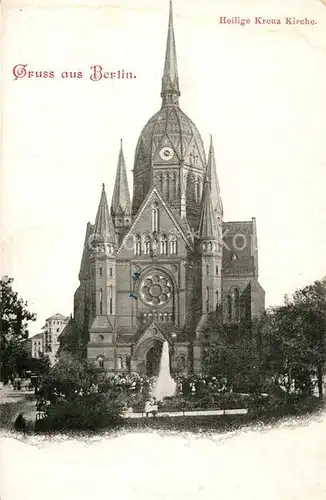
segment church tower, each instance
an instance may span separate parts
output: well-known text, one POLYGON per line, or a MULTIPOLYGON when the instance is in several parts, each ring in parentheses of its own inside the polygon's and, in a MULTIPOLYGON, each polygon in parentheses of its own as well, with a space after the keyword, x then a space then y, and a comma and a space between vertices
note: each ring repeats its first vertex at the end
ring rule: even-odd
POLYGON ((203 141, 196 126, 180 107, 181 94, 178 70, 171 0, 160 96, 160 108, 147 122, 141 131, 135 151, 133 174, 133 197, 130 199, 124 155, 121 141, 110 212, 104 185, 94 225, 88 222, 79 277, 80 284, 75 294, 74 317, 67 326, 66 337, 77 331, 89 359, 111 372, 124 373, 131 371, 152 375, 157 373, 163 342, 169 342, 172 370, 178 372, 201 371, 202 348, 209 317, 221 307, 224 322, 238 322, 244 317, 249 319, 264 312, 264 292, 258 281, 258 257, 256 221, 225 222, 212 138, 211 137, 207 160, 203 141))
MULTIPOLYGON (((104 185, 103 183, 101 196, 94 227, 92 237, 89 242, 91 247, 90 262, 92 286, 92 322, 90 328, 90 335, 89 340, 93 346, 100 345, 102 351, 104 345, 111 347, 107 354, 110 368, 114 369, 114 350, 112 346, 115 339, 114 326, 115 328, 116 302, 116 260, 117 238, 112 218, 109 212, 107 198, 104 185)), ((99 356, 98 361, 101 366, 102 358, 99 356)))
POLYGON ((222 204, 219 193, 219 187, 216 174, 215 160, 212 139, 211 139, 209 155, 201 206, 201 216, 199 230, 199 249, 201 256, 202 290, 202 316, 200 324, 202 324, 203 319, 207 317, 209 313, 216 312, 221 301, 221 282, 222 260, 222 218, 223 214, 222 209, 222 204))
POLYGON ((161 89, 161 95, 162 101, 161 108, 148 122, 142 130, 136 149, 134 171, 133 215, 137 213, 150 188, 154 183, 171 207, 176 210, 180 218, 187 220, 191 228, 197 231, 199 223, 201 196, 206 164, 206 157, 202 139, 195 125, 181 109, 179 105, 180 92, 175 39, 173 23, 172 1, 170 7, 167 42, 161 89))

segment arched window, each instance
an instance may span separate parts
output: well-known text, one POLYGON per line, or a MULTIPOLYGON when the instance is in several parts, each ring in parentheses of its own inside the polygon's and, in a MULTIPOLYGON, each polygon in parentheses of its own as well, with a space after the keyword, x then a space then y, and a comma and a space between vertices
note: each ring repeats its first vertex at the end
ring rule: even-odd
POLYGON ((227 297, 227 319, 230 323, 232 320, 232 298, 229 294, 227 297))
POLYGON ((99 301, 100 299, 99 305, 100 311, 100 315, 102 315, 103 311, 103 291, 101 287, 100 292, 100 297, 99 301))
POLYGON ((240 293, 238 289, 236 287, 233 293, 234 311, 234 320, 238 322, 240 318, 240 293))
POLYGON ((169 175, 168 173, 164 173, 163 178, 163 194, 164 196, 168 201, 169 197, 169 175))
POLYGON ((109 287, 109 315, 112 315, 113 313, 113 289, 111 284, 109 287))
POLYGON ((126 358, 126 367, 128 372, 130 372, 131 366, 131 361, 130 356, 127 355, 126 358))
POLYGON ((162 192, 163 188, 163 174, 161 173, 159 173, 157 179, 158 177, 158 186, 161 192, 162 192))
POLYGON ((179 357, 179 369, 182 370, 186 369, 186 357, 182 355, 182 356, 179 357))
POLYGON ((123 363, 123 359, 120 355, 117 359, 117 369, 120 370, 124 368, 123 363))
POLYGON ((219 292, 217 289, 215 293, 216 295, 216 310, 218 309, 219 301, 219 292))
POLYGON ((140 256, 141 254, 141 238, 139 234, 137 234, 135 238, 135 254, 136 256, 140 256))
POLYGON ((170 254, 172 255, 176 255, 177 253, 177 239, 175 235, 171 235, 170 238, 170 254))
POLYGON ((210 274, 210 270, 209 265, 206 265, 206 274, 209 275, 210 274))
POLYGON ((159 213, 158 204, 156 201, 153 205, 152 212, 152 232, 158 232, 159 230, 159 213))
POLYGON ((176 175, 174 172, 170 174, 170 183, 169 187, 170 191, 170 200, 172 201, 176 199, 176 175))
POLYGON ((197 202, 200 202, 201 196, 201 187, 200 178, 197 178, 196 185, 196 194, 197 202))
POLYGON ((166 234, 162 234, 160 238, 160 251, 161 255, 166 255, 167 253, 167 238, 166 234))
POLYGON ((188 175, 187 196, 188 200, 192 201, 196 201, 196 193, 195 176, 193 175, 188 175))
POLYGON ((98 364, 99 368, 104 368, 104 359, 103 357, 99 357, 98 360, 98 364))
POLYGON ((206 290, 206 310, 208 314, 209 311, 209 299, 210 301, 209 292, 209 288, 207 285, 206 290))
POLYGON ((216 272, 216 276, 218 276, 219 272, 219 268, 217 265, 215 271, 216 272))
POLYGON ((144 242, 144 254, 146 255, 150 255, 151 251, 151 238, 148 236, 146 236, 144 242))

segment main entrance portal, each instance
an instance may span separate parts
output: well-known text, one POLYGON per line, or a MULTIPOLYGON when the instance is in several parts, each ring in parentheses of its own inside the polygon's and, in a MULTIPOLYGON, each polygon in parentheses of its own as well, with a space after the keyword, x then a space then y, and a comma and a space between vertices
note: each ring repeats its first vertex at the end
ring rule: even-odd
POLYGON ((160 342, 156 342, 155 345, 150 348, 147 353, 146 358, 146 374, 149 376, 157 376, 159 372, 160 363, 162 350, 162 345, 160 342))

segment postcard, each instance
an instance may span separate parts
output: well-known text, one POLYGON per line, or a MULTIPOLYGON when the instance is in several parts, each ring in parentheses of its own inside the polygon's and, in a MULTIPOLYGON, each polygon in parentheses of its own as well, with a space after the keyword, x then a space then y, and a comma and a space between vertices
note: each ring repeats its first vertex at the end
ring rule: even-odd
POLYGON ((83 499, 105 495, 128 500, 184 499, 321 500, 326 496, 325 464, 326 318, 326 148, 326 6, 323 1, 157 0, 77 0, 5 0, 1 6, 2 55, 0 251, 1 333, 0 352, 1 500, 83 499))

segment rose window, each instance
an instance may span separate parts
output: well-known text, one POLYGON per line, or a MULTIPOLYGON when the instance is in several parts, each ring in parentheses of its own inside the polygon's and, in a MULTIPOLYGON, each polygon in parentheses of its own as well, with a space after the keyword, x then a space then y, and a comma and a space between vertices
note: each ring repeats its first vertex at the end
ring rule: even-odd
POLYGON ((140 294, 141 298, 147 305, 154 306, 159 306, 163 305, 168 302, 171 296, 172 290, 172 284, 166 277, 161 274, 157 273, 153 273, 152 275, 146 277, 142 282, 140 286, 140 294))

